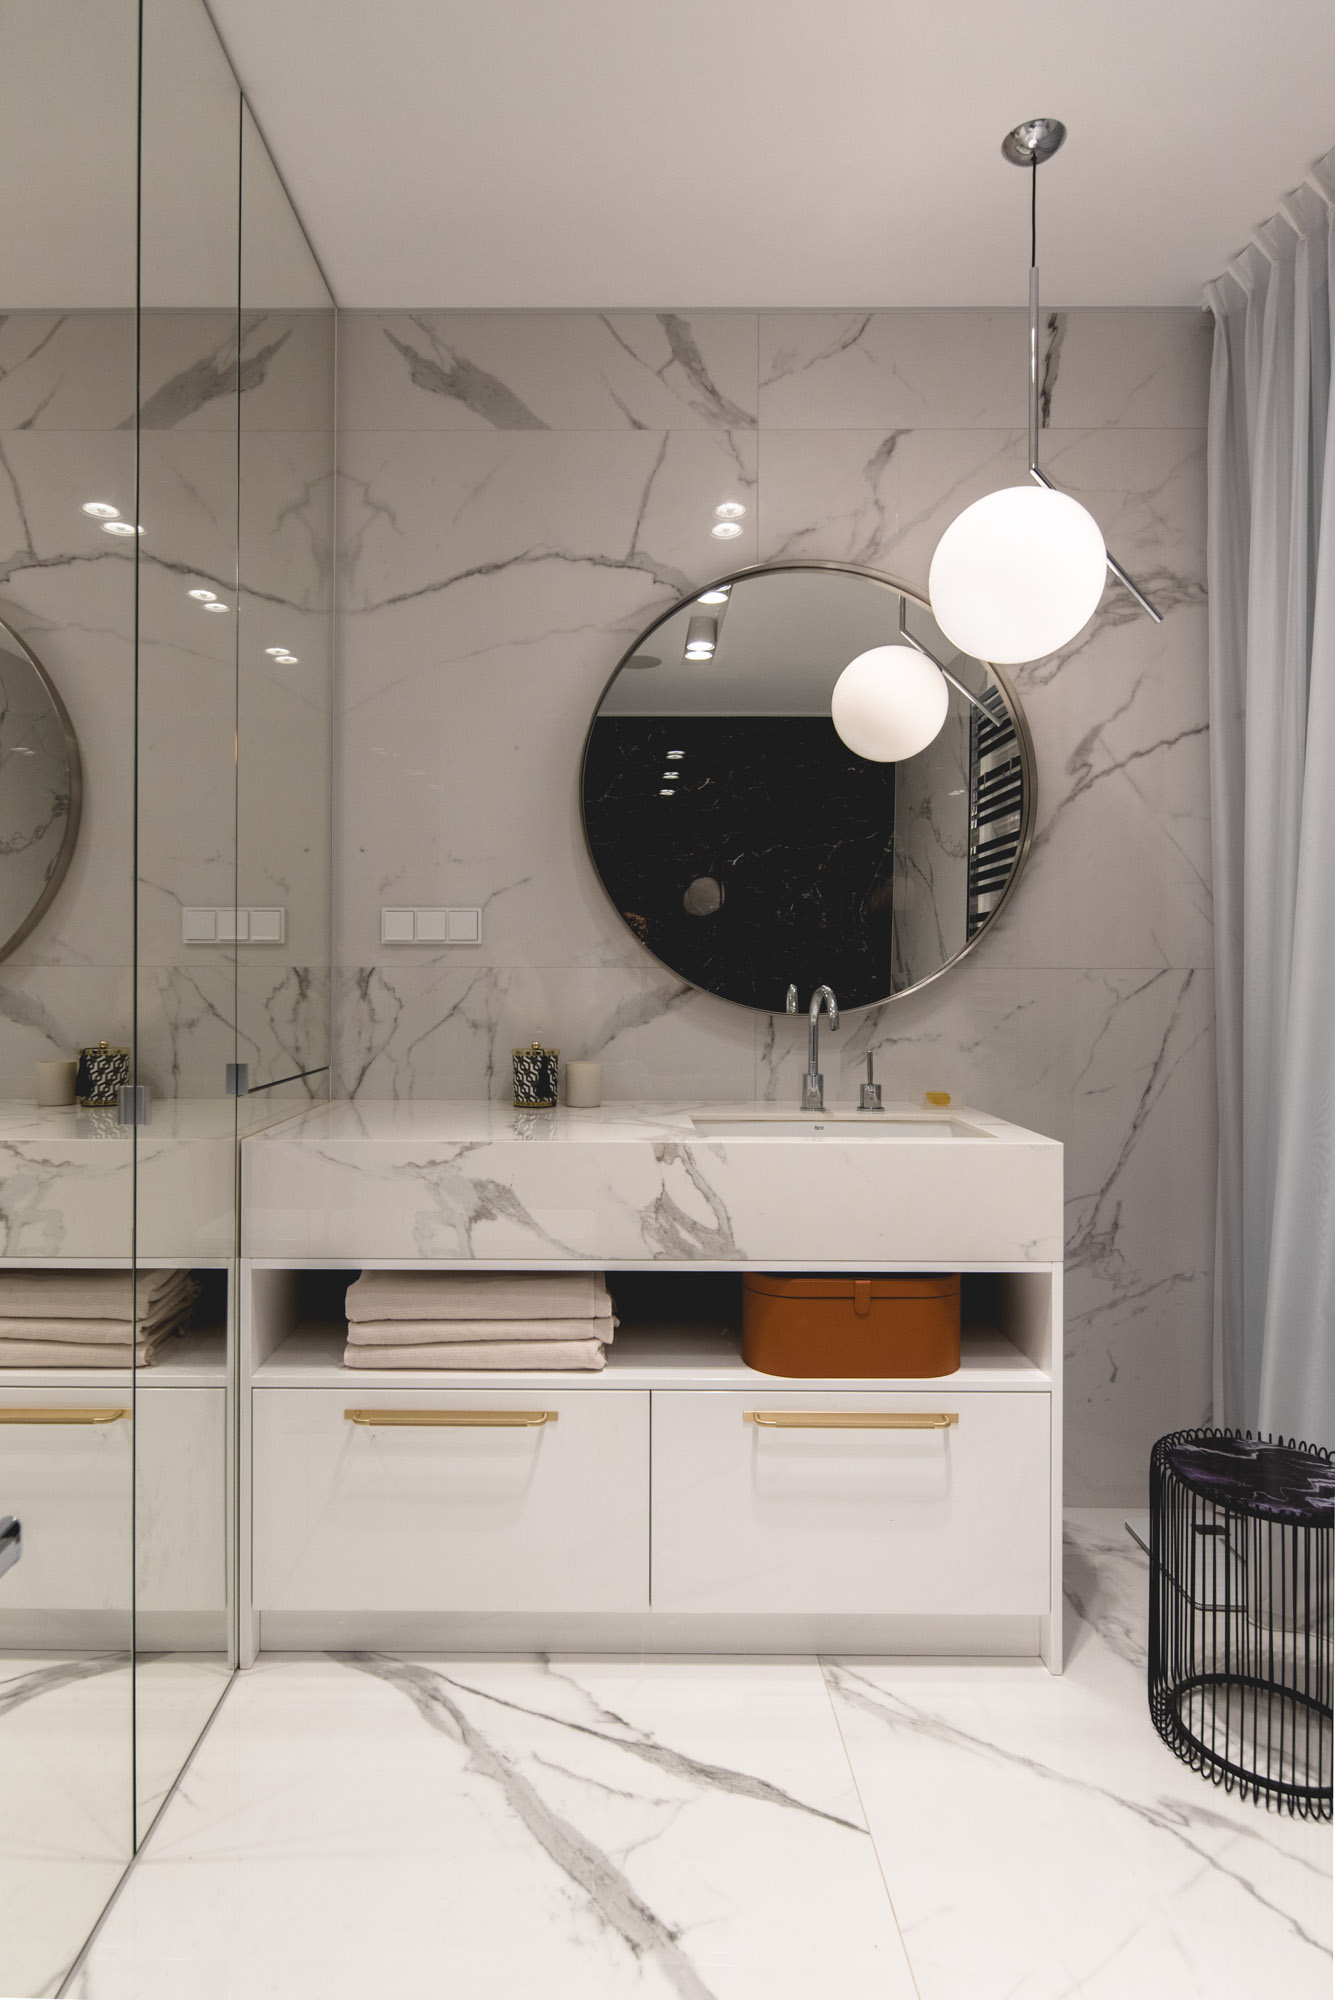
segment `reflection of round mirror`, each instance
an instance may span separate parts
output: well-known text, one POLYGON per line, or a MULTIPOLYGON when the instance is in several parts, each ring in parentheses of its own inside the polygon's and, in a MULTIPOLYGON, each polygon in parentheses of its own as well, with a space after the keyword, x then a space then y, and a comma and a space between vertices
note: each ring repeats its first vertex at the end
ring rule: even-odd
POLYGON ((9 628, 0 623, 0 959, 8 955, 27 936, 54 899, 70 861, 77 836, 81 801, 81 769, 76 739, 65 706, 43 668, 9 628))
POLYGON ((593 863, 623 921, 660 961, 701 989, 748 1006, 779 1011, 792 982, 803 1000, 823 982, 851 1009, 887 1000, 933 980, 971 948, 1011 895, 1029 849, 1036 799, 1032 745, 1019 701, 1001 670, 958 654, 938 630, 924 601, 891 580, 845 565, 792 563, 746 570, 711 587, 726 598, 707 604, 697 595, 663 615, 629 647, 590 728, 583 769, 583 819, 593 863), (856 655, 906 639, 926 649, 953 679, 944 727, 928 748, 900 763, 867 762, 844 745, 831 722, 831 692, 856 655))

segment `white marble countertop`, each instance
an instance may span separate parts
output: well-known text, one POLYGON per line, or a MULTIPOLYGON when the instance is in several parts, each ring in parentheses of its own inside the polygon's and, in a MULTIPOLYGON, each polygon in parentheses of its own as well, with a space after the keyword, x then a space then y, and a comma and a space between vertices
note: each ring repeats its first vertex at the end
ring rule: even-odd
POLYGON ((825 1120, 857 1119, 855 1128, 816 1139, 775 1134, 709 1135, 693 1119, 796 1122, 803 1114, 776 1104, 614 1103, 591 1110, 524 1111, 490 1101, 357 1101, 315 1107, 245 1142, 243 1250, 250 1257, 296 1261, 666 1262, 723 1266, 778 1263, 967 1265, 1060 1261, 1062 1253, 1062 1151, 1060 1143, 966 1106, 934 1111, 902 1103, 859 1118, 853 1107, 830 1105, 825 1120), (875 1122, 888 1132, 905 1119, 953 1128, 952 1139, 896 1137, 879 1146, 866 1136, 875 1122))
POLYGON ((448 1100, 352 1100, 321 1103, 266 1129, 258 1138, 283 1142, 418 1142, 454 1144, 604 1144, 685 1141, 699 1146, 727 1143, 697 1130, 694 1120, 755 1122, 759 1138, 766 1124, 856 1120, 860 1143, 877 1130, 910 1124, 973 1128, 958 1138, 1059 1148, 1059 1142, 964 1106, 926 1107, 905 1102, 887 1104, 880 1113, 859 1113, 854 1105, 830 1104, 822 1115, 770 1103, 693 1103, 615 1102, 592 1109, 520 1109, 502 1101, 448 1100))

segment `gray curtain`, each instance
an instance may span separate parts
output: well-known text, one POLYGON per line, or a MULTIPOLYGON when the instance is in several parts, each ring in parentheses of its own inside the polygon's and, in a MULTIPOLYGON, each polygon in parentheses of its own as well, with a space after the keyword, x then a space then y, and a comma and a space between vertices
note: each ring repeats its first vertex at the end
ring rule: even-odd
POLYGON ((1335 157, 1331 153, 1206 294, 1215 322, 1209 429, 1208 579, 1210 602, 1211 739, 1220 1131, 1215 1335, 1215 1419, 1335 1445, 1335 425, 1331 424, 1332 307, 1335 302, 1335 157))

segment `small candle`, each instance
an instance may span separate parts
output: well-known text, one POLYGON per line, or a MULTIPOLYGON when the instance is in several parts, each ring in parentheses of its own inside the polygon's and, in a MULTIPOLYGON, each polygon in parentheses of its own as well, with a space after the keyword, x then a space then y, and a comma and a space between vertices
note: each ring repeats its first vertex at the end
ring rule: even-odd
POLYGON ((593 1108, 601 1105, 601 1064, 595 1061, 569 1061, 565 1067, 566 1105, 575 1108, 593 1108))
POLYGON ((71 1106, 75 1101, 75 1084, 77 1065, 75 1060, 40 1061, 35 1065, 36 1087, 36 1102, 39 1107, 71 1106))

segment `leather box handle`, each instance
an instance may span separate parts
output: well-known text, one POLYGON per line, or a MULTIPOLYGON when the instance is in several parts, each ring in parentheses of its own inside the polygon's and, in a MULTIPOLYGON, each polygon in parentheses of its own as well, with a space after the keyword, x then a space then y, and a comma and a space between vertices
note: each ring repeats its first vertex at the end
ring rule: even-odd
POLYGON ((871 1279, 856 1279, 854 1283, 854 1310, 857 1317, 869 1317, 871 1310, 872 1288, 871 1279))

